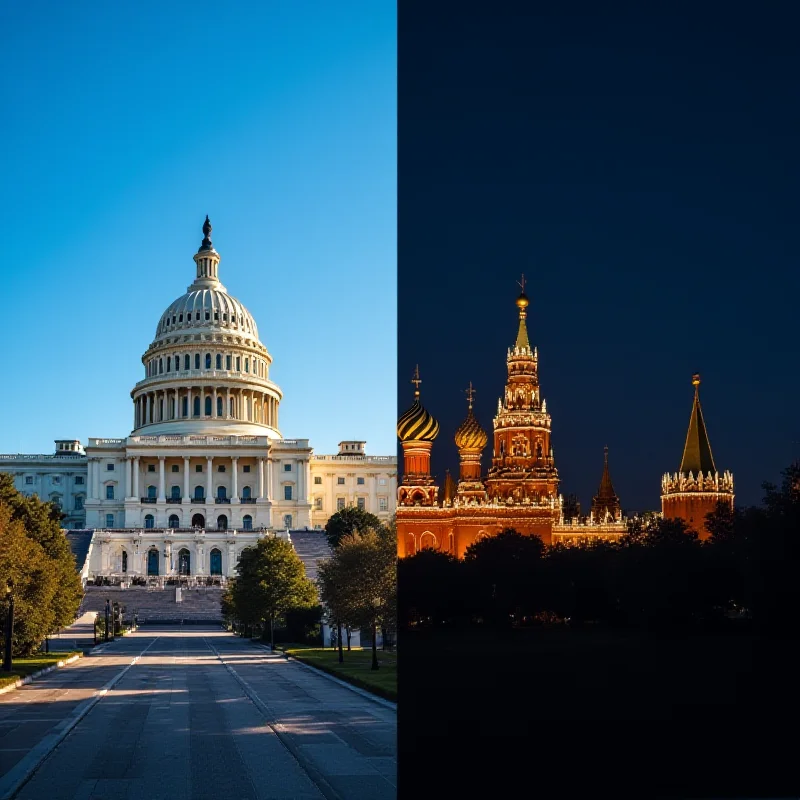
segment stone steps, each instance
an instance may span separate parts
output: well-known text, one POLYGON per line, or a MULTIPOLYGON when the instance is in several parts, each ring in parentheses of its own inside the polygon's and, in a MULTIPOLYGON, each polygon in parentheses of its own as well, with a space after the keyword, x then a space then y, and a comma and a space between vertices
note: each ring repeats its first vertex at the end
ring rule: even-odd
POLYGON ((149 590, 145 588, 121 589, 117 587, 97 587, 87 586, 81 605, 81 613, 95 611, 102 614, 105 609, 106 599, 117 602, 125 608, 125 619, 129 618, 133 613, 137 614, 140 622, 193 620, 197 621, 222 622, 220 601, 224 591, 218 587, 206 587, 198 589, 182 589, 181 594, 182 602, 176 602, 175 587, 168 587, 162 590, 149 590))

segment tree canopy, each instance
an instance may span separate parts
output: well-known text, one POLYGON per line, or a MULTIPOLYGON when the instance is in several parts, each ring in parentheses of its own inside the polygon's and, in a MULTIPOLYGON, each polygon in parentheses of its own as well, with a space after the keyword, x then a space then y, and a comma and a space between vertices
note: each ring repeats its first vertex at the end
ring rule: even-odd
POLYGON ((366 511, 355 506, 349 506, 334 513, 328 520, 325 527, 325 532, 329 545, 333 548, 338 547, 341 540, 346 537, 358 532, 370 529, 376 530, 382 527, 379 518, 366 511))

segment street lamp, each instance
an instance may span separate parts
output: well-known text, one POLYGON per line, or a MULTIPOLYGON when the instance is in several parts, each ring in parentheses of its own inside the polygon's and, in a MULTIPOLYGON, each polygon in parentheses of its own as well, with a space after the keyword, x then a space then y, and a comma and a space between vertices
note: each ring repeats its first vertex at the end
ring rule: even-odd
POLYGON ((14 581, 9 579, 6 586, 6 595, 8 599, 8 609, 5 634, 5 645, 3 665, 4 671, 11 672, 12 668, 12 644, 14 620, 14 600, 13 593, 14 581))
POLYGON ((109 642, 109 627, 110 605, 110 598, 107 598, 106 602, 105 611, 105 642, 109 642))

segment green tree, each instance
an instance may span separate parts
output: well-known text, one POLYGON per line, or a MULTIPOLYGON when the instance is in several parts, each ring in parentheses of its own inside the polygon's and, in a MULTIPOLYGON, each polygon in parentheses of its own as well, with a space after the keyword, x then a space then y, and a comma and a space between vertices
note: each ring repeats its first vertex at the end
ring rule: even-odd
POLYGON ((275 537, 264 537, 255 546, 243 549, 237 568, 237 576, 231 592, 233 604, 238 619, 247 625, 265 621, 269 621, 271 645, 274 649, 274 626, 276 617, 295 607, 307 607, 315 604, 317 599, 315 585, 306 577, 303 563, 289 542, 275 537))
MULTIPOLYGON (((53 599, 59 590, 58 573, 42 547, 26 535, 22 521, 13 518, 13 511, 5 502, 0 502, 0 594, 3 603, 6 585, 13 584, 15 611, 12 651, 15 656, 27 656, 34 652, 48 633, 52 631, 55 616, 53 599)), ((0 637, 5 647, 5 624, 0 637)), ((3 618, 7 611, 3 608, 3 618)))
POLYGON ((355 533, 369 529, 377 530, 382 527, 379 519, 373 514, 354 506, 349 506, 337 512, 330 517, 325 527, 325 533, 329 544, 332 549, 338 547, 342 539, 355 533))
POLYGON ((384 528, 371 528, 342 537, 330 561, 334 563, 333 567, 322 566, 323 575, 333 576, 336 582, 334 594, 322 598, 330 608, 329 599, 333 603, 345 622, 362 627, 370 627, 372 634, 372 670, 379 669, 376 640, 378 627, 394 624, 396 612, 397 572, 396 541, 391 532, 384 528))
POLYGON ((339 664, 344 661, 343 651, 342 630, 343 626, 350 624, 348 617, 352 604, 349 594, 350 580, 341 559, 336 557, 336 551, 334 557, 318 564, 317 570, 318 574, 317 581, 321 599, 327 608, 330 616, 337 628, 338 658, 339 664))
POLYGON ((0 473, 0 502, 4 503, 11 509, 11 519, 20 521, 27 536, 41 546, 56 573, 58 584, 58 589, 49 602, 52 613, 52 626, 48 633, 71 624, 80 605, 83 593, 80 578, 77 572, 75 560, 61 527, 62 511, 52 503, 42 501, 36 496, 26 497, 14 488, 12 476, 0 473))

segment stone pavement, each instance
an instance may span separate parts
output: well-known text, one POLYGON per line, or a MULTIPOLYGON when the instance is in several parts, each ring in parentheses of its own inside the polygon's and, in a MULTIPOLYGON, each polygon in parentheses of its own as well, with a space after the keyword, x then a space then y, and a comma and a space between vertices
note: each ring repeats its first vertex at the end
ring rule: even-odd
POLYGON ((50 651, 65 651, 72 650, 87 651, 94 645, 93 632, 93 626, 96 612, 85 612, 71 626, 50 637, 49 644, 50 651))
POLYGON ((318 798, 379 800, 396 797, 396 713, 296 664, 217 629, 146 628, 104 647, 101 651, 0 698, 0 797, 13 767, 21 772, 29 749, 77 712, 90 696, 125 669, 137 655, 141 657, 72 729, 15 796, 28 799, 66 800, 107 798, 182 799, 318 798))

